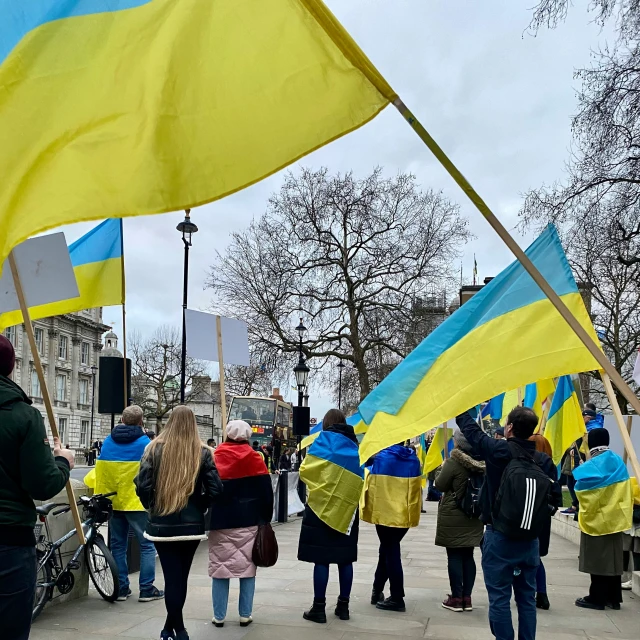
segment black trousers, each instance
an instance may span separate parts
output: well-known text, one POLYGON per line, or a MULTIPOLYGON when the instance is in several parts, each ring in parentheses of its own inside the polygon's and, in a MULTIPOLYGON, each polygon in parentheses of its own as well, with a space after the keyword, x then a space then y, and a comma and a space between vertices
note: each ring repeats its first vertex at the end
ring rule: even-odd
POLYGON ((35 547, 24 546, 0 545, 0 627, 2 640, 28 640, 30 630, 36 580, 36 556, 35 547))
POLYGON ((187 594, 188 580, 190 569, 199 541, 154 542, 163 569, 165 589, 165 604, 167 615, 164 630, 169 631, 180 631, 185 628, 182 613, 187 594))
POLYGON ((622 603, 621 576, 601 576, 591 574, 591 583, 589 593, 589 598, 591 602, 602 605, 622 603))
POLYGON ((471 597, 476 577, 476 566, 474 558, 474 547, 467 547, 451 548, 447 547, 448 566, 448 570, 451 592, 451 597, 456 598, 471 597))
POLYGON ((378 593, 382 592, 388 579, 390 588, 390 595, 393 600, 400 600, 404 598, 404 581, 401 557, 401 549, 400 544, 409 528, 399 528, 376 525, 376 531, 380 542, 378 563, 374 579, 373 589, 378 593))

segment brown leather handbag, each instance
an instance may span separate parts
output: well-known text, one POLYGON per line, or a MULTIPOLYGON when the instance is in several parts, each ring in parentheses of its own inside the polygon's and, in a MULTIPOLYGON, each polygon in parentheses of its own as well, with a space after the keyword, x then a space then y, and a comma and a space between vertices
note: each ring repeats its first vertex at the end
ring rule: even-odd
POLYGON ((278 559, 278 545, 275 534, 271 525, 267 523, 259 525, 257 534, 254 543, 252 554, 252 561, 258 567, 270 567, 275 565, 278 559))

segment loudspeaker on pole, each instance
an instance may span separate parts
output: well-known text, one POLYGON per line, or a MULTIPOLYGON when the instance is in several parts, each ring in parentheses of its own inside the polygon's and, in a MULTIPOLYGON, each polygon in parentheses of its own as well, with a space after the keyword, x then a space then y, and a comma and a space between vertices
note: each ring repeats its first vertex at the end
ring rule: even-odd
MULTIPOLYGON (((123 359, 119 357, 101 356, 99 359, 98 413, 103 414, 121 414, 125 407, 123 395, 124 383, 124 374, 123 359)), ((127 398, 131 397, 131 360, 127 359, 126 363, 127 375, 127 398)))

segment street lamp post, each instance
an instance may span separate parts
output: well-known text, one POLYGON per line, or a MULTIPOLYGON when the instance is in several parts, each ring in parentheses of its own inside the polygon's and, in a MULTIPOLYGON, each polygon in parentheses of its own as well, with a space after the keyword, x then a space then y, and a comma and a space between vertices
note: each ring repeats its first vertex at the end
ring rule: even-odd
POLYGON ((342 400, 342 380, 343 370, 345 366, 346 366, 342 360, 340 360, 337 366, 339 369, 339 386, 338 409, 341 410, 342 406, 341 404, 342 400))
POLYGON ((186 315, 188 295, 188 278, 189 256, 189 249, 192 245, 192 235, 198 231, 198 227, 190 220, 190 208, 185 211, 185 220, 177 225, 176 229, 182 233, 182 238, 184 246, 183 297, 182 341, 181 362, 181 374, 180 393, 181 403, 184 404, 185 400, 186 374, 186 315))
POLYGON ((95 404, 95 389, 96 375, 98 371, 98 367, 94 366, 91 366, 92 380, 92 395, 91 418, 90 427, 88 448, 91 453, 93 442, 93 430, 94 426, 95 404))
POLYGON ((309 373, 310 369, 306 364, 303 352, 303 335, 307 330, 303 323, 302 318, 300 318, 300 323, 296 329, 299 335, 299 359, 298 363, 294 369, 298 393, 298 406, 304 406, 304 393, 307 386, 309 373))

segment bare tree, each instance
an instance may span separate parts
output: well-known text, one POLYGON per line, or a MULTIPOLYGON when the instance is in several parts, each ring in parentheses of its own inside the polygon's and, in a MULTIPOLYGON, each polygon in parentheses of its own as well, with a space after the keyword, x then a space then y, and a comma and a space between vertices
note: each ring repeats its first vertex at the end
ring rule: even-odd
MULTIPOLYGON (((603 25, 607 20, 615 21, 617 41, 611 49, 605 48, 594 56, 593 67, 575 72, 582 86, 578 96, 578 112, 572 119, 573 144, 564 179, 527 193, 521 215, 523 225, 537 227, 553 221, 560 229, 569 259, 577 278, 589 287, 593 320, 604 348, 615 367, 632 386, 631 371, 640 340, 640 0, 594 0, 587 6, 596 13, 596 21, 603 25)), ((532 30, 555 26, 565 18, 571 4, 568 0, 541 0, 533 11, 532 30)), ((627 401, 618 393, 617 401, 623 411, 627 410, 627 401)))
POLYGON ((265 364, 256 365, 252 364, 248 366, 230 365, 225 366, 225 388, 228 395, 235 396, 248 396, 252 395, 261 396, 266 396, 270 395, 272 391, 271 384, 271 379, 265 364))
POLYGON ((295 328, 301 316, 309 331, 303 338, 303 353, 319 368, 330 358, 350 362, 357 372, 359 397, 364 397, 372 387, 372 372, 370 364, 374 351, 400 360, 406 353, 405 337, 415 299, 441 287, 452 277, 453 265, 469 235, 466 220, 460 216, 458 207, 436 191, 420 191, 413 175, 403 174, 387 180, 379 169, 361 180, 350 174, 332 176, 326 168, 316 171, 305 169, 296 175, 288 172, 281 190, 270 198, 267 212, 244 232, 236 233, 224 254, 218 254, 207 284, 228 313, 248 320, 251 341, 276 373, 285 376, 293 365, 299 345, 295 328))
MULTIPOLYGON (((133 332, 128 346, 132 361, 132 393, 134 402, 142 407, 146 417, 155 419, 158 432, 162 429, 163 420, 180 402, 181 344, 181 338, 178 330, 172 327, 164 326, 156 330, 151 336, 144 338, 137 332, 133 332)), ((187 358, 186 380, 187 394, 185 399, 204 390, 199 379, 207 373, 203 362, 187 358)))

